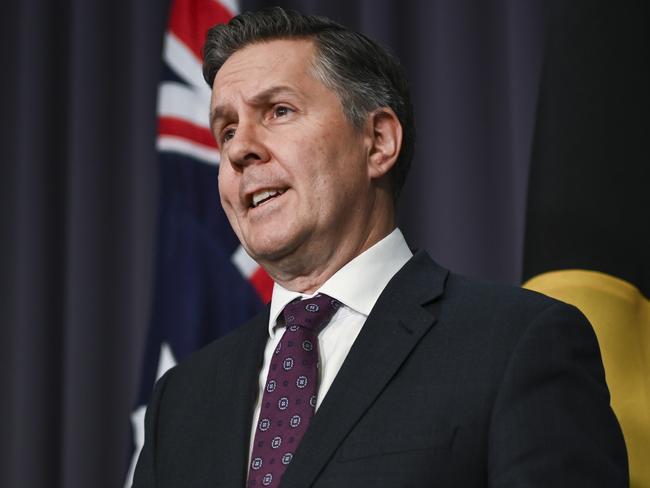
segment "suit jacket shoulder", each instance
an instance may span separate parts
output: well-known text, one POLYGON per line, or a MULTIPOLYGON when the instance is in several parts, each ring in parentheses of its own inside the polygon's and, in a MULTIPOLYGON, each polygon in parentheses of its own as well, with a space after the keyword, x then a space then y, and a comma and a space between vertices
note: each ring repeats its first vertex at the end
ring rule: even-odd
POLYGON ((134 478, 134 487, 162 488, 183 486, 202 487, 214 486, 235 487, 243 486, 246 470, 250 432, 254 402, 257 394, 257 377, 261 364, 267 329, 268 309, 247 323, 191 355, 188 359, 171 369, 158 381, 147 410, 145 425, 145 444, 139 459, 134 478))

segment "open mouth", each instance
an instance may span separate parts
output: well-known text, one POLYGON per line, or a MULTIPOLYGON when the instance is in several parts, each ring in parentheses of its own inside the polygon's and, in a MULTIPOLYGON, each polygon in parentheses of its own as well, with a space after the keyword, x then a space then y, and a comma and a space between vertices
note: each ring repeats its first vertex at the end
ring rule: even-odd
POLYGON ((255 192, 252 196, 250 207, 255 208, 283 194, 286 191, 283 189, 266 189, 255 192))

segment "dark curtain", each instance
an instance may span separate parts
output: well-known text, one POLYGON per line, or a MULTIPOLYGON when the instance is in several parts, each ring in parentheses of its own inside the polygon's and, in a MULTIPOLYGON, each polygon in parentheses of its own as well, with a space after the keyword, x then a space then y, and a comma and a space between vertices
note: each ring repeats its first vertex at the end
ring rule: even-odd
MULTIPOLYGON (((0 114, 0 369, 0 487, 121 487, 127 458, 129 412, 132 405, 149 316, 156 217, 157 165, 155 150, 155 99, 168 1, 19 0, 4 6, 0 27, 3 66, 0 114)), ((400 207, 401 225, 411 245, 427 249, 442 264, 471 275, 517 284, 522 250, 524 203, 542 45, 541 3, 533 0, 448 1, 305 0, 282 3, 306 12, 328 15, 388 45, 403 61, 412 84, 418 127, 416 158, 400 207)), ((248 1, 242 8, 258 7, 268 2, 248 1)))
POLYGON ((569 2, 555 2, 547 17, 549 27, 556 33, 548 42, 539 98, 540 102, 529 181, 523 277, 527 279, 553 270, 572 269, 594 270, 620 278, 637 287, 646 297, 650 297, 650 228, 648 214, 650 207, 650 1, 629 0, 611 9, 608 1, 581 0, 569 2))
POLYGON ((2 58, 0 130, 1 233, 2 307, 0 311, 1 342, 0 487, 119 487, 126 459, 128 416, 131 408, 145 324, 148 320, 156 208, 155 108, 156 86, 159 77, 161 45, 167 7, 163 2, 148 1, 126 2, 74 0, 68 1, 24 0, 4 4, 0 23, 2 58))

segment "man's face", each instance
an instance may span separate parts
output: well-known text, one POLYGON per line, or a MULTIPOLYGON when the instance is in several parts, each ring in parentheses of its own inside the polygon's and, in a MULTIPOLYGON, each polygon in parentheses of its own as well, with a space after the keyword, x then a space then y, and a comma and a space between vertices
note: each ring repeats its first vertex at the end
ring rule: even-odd
POLYGON ((371 143, 364 131, 353 128, 344 115, 339 98, 312 74, 313 44, 307 40, 274 40, 248 46, 234 53, 219 70, 214 80, 211 105, 212 128, 221 150, 219 185, 222 205, 236 234, 251 256, 266 264, 292 256, 302 257, 325 253, 335 253, 338 246, 345 240, 367 232, 368 208, 372 207, 369 174, 367 161, 371 143))

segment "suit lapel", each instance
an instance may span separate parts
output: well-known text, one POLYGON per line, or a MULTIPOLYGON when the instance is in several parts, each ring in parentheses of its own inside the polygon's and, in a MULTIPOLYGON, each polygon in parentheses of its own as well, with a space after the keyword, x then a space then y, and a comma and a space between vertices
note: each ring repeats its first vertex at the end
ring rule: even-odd
POLYGON ((216 425, 216 457, 219 461, 213 463, 214 473, 204 478, 210 480, 219 480, 215 486, 244 486, 247 474, 249 446, 253 412, 258 390, 258 379, 263 357, 264 350, 268 337, 268 307, 266 312, 259 315, 242 327, 247 329, 230 348, 227 356, 220 358, 215 385, 219 385, 220 391, 215 394, 216 401, 210 419, 216 425))
POLYGON ((293 461, 283 476, 282 488, 305 488, 312 484, 345 437, 375 400, 425 333, 432 327, 437 318, 422 306, 438 298, 442 293, 447 272, 438 266, 424 253, 420 251, 394 277, 384 291, 372 311, 304 437, 293 461))

